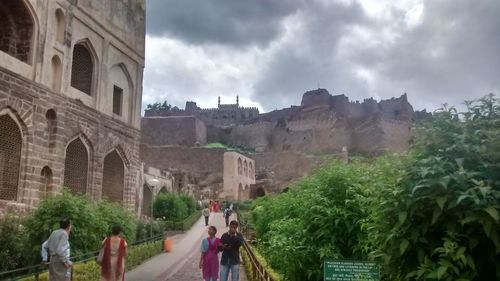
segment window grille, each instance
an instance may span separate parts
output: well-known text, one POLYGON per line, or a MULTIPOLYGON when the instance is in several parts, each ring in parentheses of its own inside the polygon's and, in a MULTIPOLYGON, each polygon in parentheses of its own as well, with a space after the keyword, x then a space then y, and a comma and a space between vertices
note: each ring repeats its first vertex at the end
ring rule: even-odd
POLYGON ((66 150, 66 155, 64 173, 64 186, 70 188, 74 193, 79 194, 85 194, 87 189, 88 167, 88 152, 85 146, 82 141, 78 138, 71 142, 68 146, 66 150))
POLYGON ((0 116, 0 192, 0 199, 5 200, 17 200, 19 174, 21 154, 22 142, 22 135, 15 121, 8 115, 0 116))
POLYGON ((74 45, 73 55, 71 77, 71 86, 85 93, 90 96, 91 94, 92 83, 93 69, 93 64, 91 55, 89 51, 85 46, 81 44, 74 45))
POLYGON ((124 164, 121 158, 115 150, 105 157, 104 162, 103 179, 102 194, 102 198, 105 198, 113 202, 117 202, 121 203, 123 200, 124 178, 124 164))

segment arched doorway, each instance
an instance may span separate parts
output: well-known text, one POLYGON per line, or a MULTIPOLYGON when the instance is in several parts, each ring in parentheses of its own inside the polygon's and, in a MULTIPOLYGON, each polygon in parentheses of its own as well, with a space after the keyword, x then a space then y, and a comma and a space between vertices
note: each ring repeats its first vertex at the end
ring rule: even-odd
POLYGON ((250 193, 250 199, 256 199, 256 198, 265 196, 266 194, 263 188, 261 187, 256 187, 258 188, 253 188, 250 193))

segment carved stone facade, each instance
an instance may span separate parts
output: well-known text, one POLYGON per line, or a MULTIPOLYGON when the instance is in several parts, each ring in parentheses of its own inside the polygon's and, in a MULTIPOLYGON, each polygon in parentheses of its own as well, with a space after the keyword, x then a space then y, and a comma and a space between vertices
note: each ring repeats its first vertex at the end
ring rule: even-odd
POLYGON ((63 185, 75 193, 86 193, 95 201, 105 197, 135 211, 139 170, 140 114, 144 60, 145 19, 144 0, 102 0, 82 1, 60 0, 12 0, 0 2, 0 112, 0 201, 0 210, 12 204, 20 209, 33 208, 41 198, 60 192, 63 185))

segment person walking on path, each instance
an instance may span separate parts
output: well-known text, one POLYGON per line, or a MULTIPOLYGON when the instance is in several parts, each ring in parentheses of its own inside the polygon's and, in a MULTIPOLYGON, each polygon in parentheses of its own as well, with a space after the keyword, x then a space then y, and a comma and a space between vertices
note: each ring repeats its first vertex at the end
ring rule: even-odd
POLYGON ((69 252, 69 234, 71 230, 71 224, 69 219, 62 219, 59 223, 60 229, 53 231, 47 241, 45 248, 48 249, 48 253, 50 257, 49 266, 49 281, 64 281, 69 278, 68 273, 72 267, 72 263, 67 255, 69 252))
POLYGON ((103 257, 101 265, 101 281, 124 281, 125 259, 127 252, 127 244, 125 239, 121 238, 120 235, 122 231, 122 227, 119 225, 114 225, 112 228, 112 232, 111 236, 107 237, 102 243, 104 251, 103 257))
POLYGON ((218 248, 220 242, 219 238, 215 237, 217 230, 215 226, 210 226, 208 229, 208 237, 202 240, 201 247, 201 254, 199 267, 202 269, 203 277, 204 281, 217 281, 219 273, 219 269, 218 248))
POLYGON ((208 226, 208 223, 210 214, 210 210, 206 205, 205 207, 202 211, 202 215, 204 216, 205 222, 205 226, 208 226))
POLYGON ((232 214, 232 210, 231 210, 228 205, 224 210, 223 212, 223 216, 225 219, 226 227, 230 226, 229 225, 229 219, 232 214))
POLYGON ((221 262, 220 267, 220 281, 228 281, 229 272, 231 271, 231 281, 238 281, 239 279, 240 262, 239 253, 239 249, 243 243, 243 237, 241 233, 237 232, 238 224, 237 220, 232 220, 229 225, 229 231, 223 234, 221 238, 219 248, 222 252, 221 262))

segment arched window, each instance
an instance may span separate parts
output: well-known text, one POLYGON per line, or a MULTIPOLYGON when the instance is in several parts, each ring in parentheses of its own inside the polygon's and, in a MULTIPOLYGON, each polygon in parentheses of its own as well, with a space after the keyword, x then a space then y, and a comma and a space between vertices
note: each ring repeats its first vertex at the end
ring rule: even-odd
POLYGON ((60 58, 56 55, 52 57, 52 84, 51 86, 54 91, 58 93, 59 92, 61 87, 62 71, 62 64, 60 58))
POLYGON ((241 158, 238 158, 237 163, 237 167, 238 175, 242 175, 242 162, 241 158))
POLYGON ((56 113, 53 109, 49 109, 46 113, 47 130, 48 140, 48 147, 50 148, 54 148, 56 143, 57 127, 57 117, 56 113))
POLYGON ((61 9, 57 9, 55 13, 57 27, 56 34, 56 40, 61 43, 64 43, 65 23, 65 17, 64 13, 61 9))
POLYGON ((17 200, 19 174, 21 154, 22 142, 22 134, 16 122, 8 115, 2 115, 0 118, 0 190, 0 199, 5 200, 17 200))
POLYGON ((250 175, 247 175, 251 178, 255 177, 254 176, 254 173, 253 166, 252 162, 249 162, 249 172, 248 174, 250 175))
POLYGON ((243 166, 243 172, 244 176, 248 177, 248 164, 246 160, 245 159, 243 166))
POLYGON ((40 199, 44 199, 49 197, 51 195, 52 191, 52 177, 53 175, 51 170, 48 166, 44 166, 41 172, 41 182, 40 195, 40 199))
POLYGON ((71 81, 71 86, 85 93, 90 96, 92 95, 92 85, 94 64, 90 50, 82 43, 74 45, 72 60, 71 81))
POLYGON ((120 155, 114 150, 106 156, 104 160, 103 178, 102 193, 102 198, 105 198, 113 202, 123 202, 124 180, 124 164, 120 155))
POLYGON ((4 1, 0 2, 0 50, 26 63, 30 63, 31 55, 32 41, 34 26, 34 22, 26 5, 23 0, 13 0, 9 1, 4 1))
POLYGON ((70 188, 74 193, 81 194, 85 194, 87 187, 88 170, 89 162, 89 157, 87 149, 79 137, 71 142, 68 146, 66 150, 66 156, 64 170, 64 186, 70 188))

